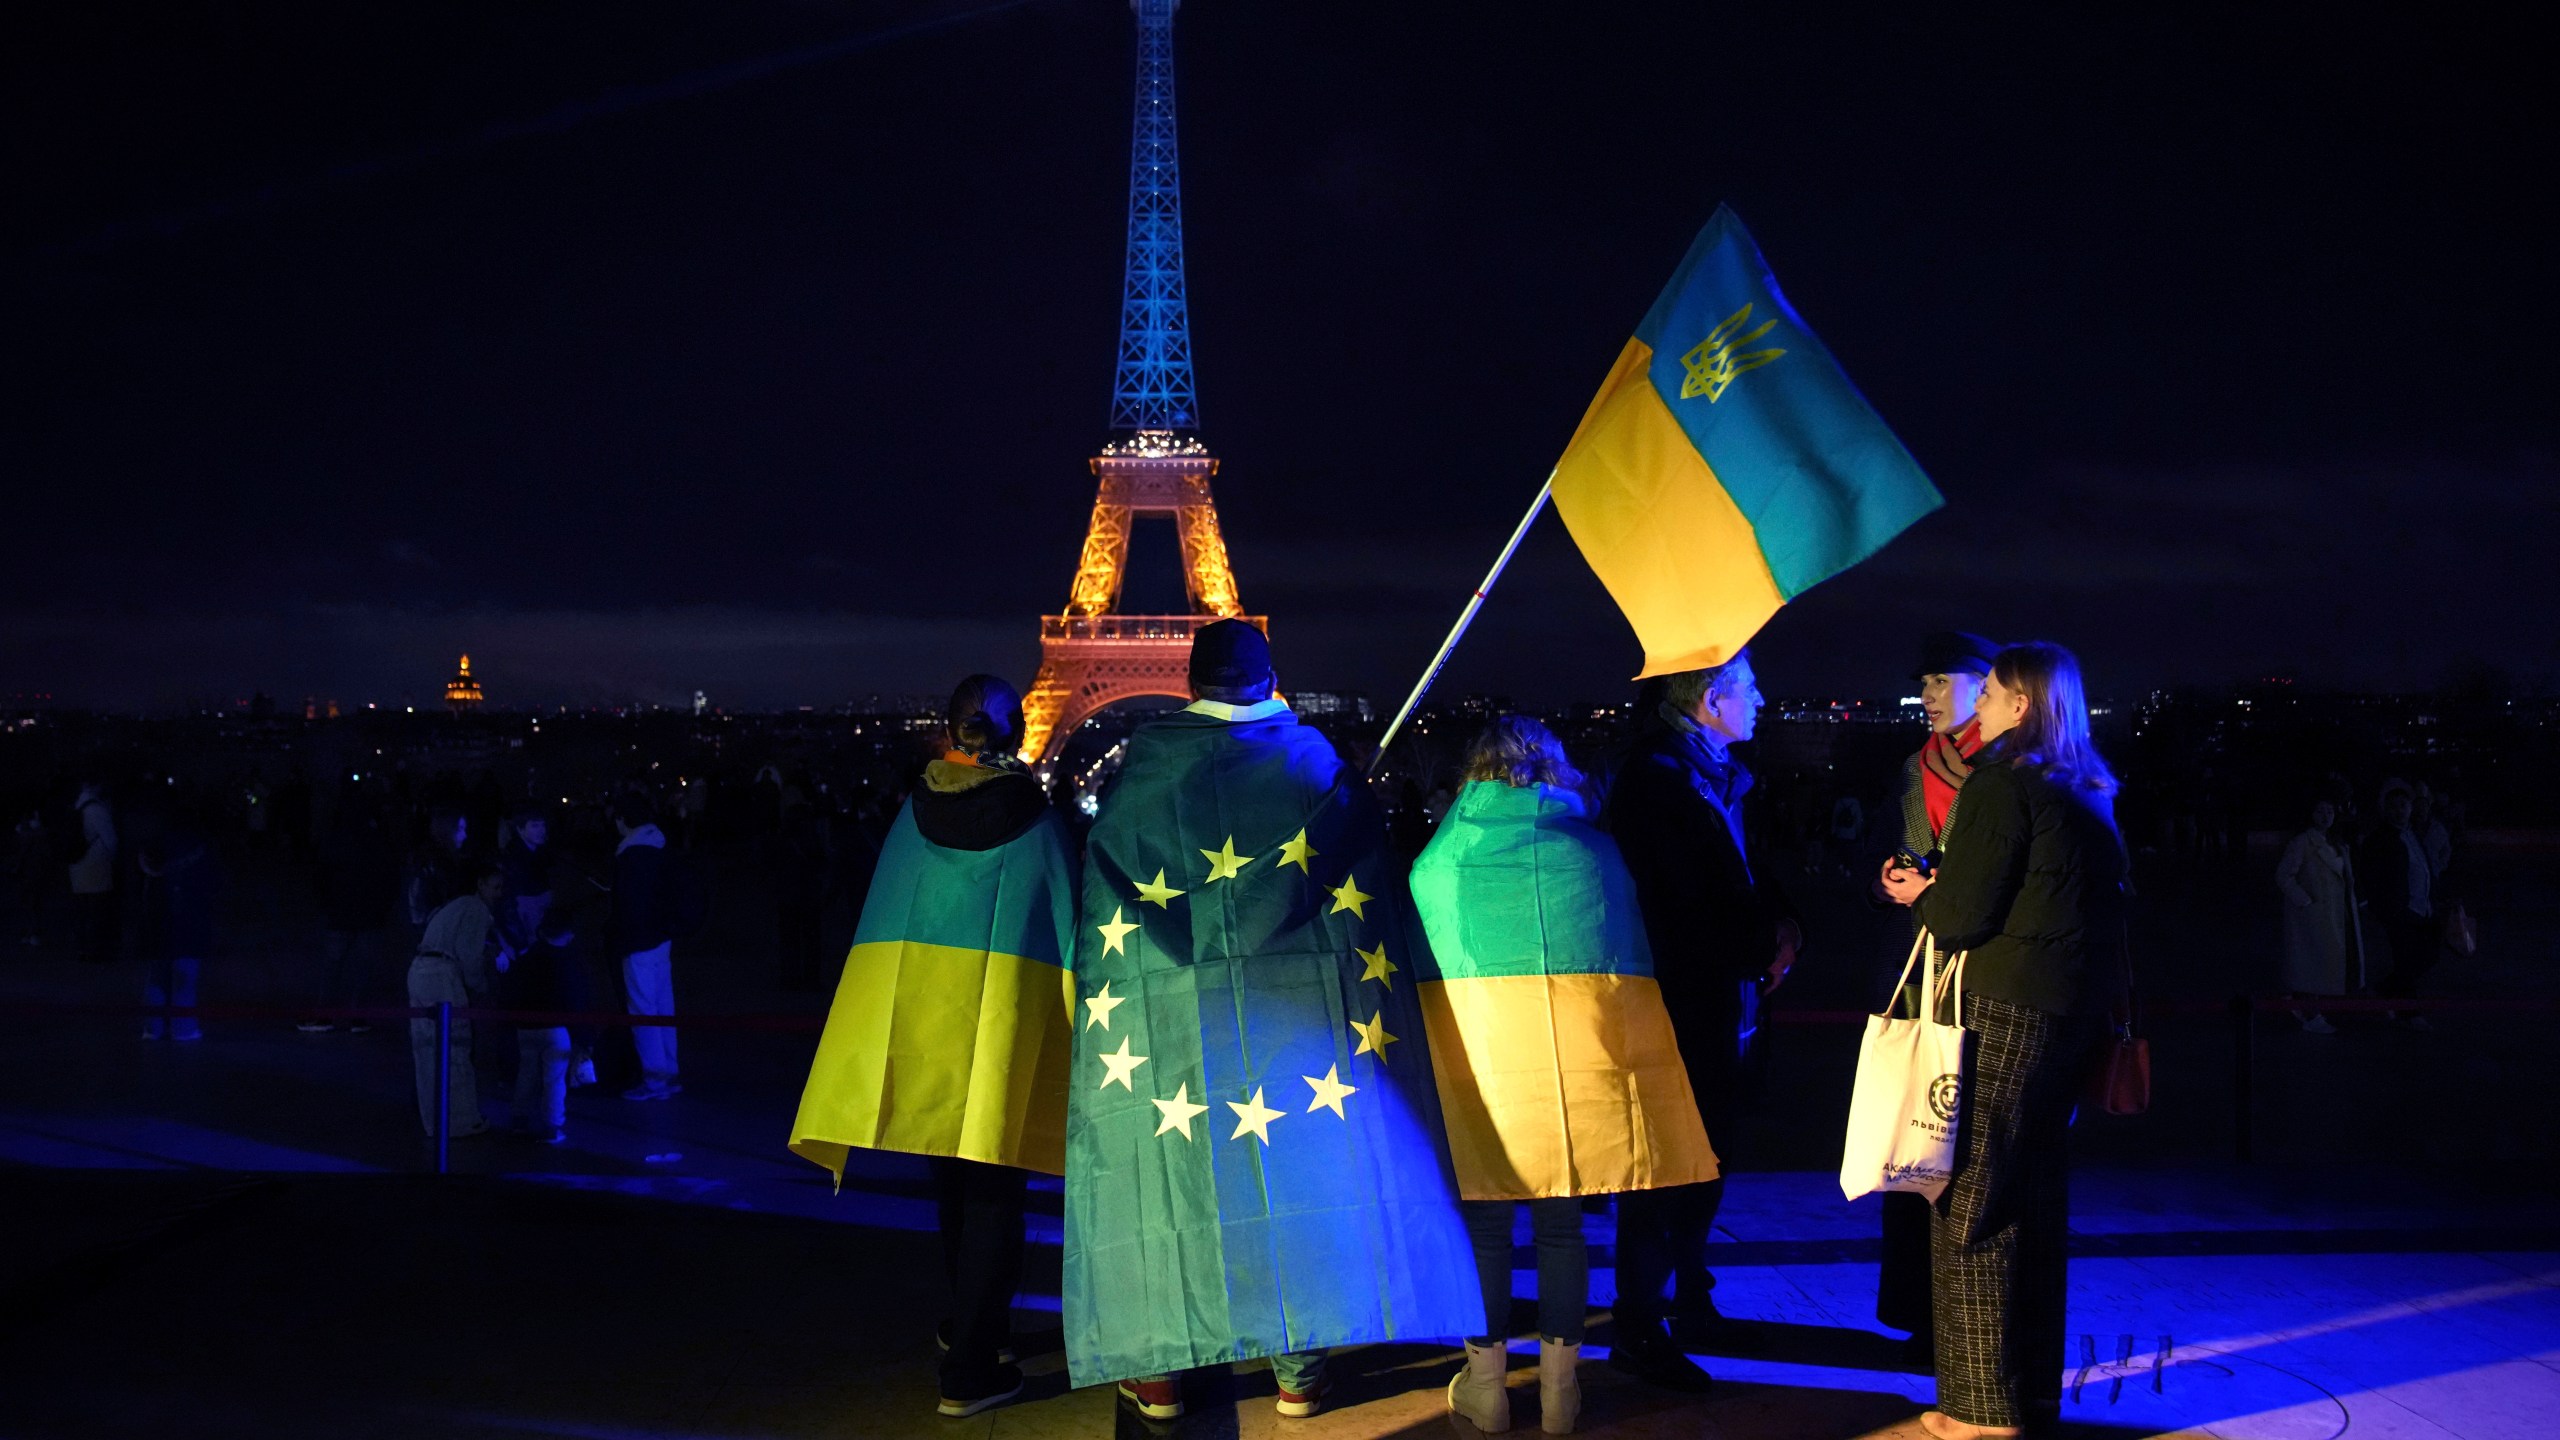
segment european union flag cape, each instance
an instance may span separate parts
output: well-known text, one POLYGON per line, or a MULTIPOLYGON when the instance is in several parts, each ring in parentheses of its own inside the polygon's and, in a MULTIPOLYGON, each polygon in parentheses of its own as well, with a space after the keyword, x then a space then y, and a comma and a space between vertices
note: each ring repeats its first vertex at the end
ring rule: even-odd
POLYGON ((1062 826, 1046 812, 1018 837, 985 850, 951 849, 923 838, 911 799, 888 834, 792 1130, 790 1149, 842 1176, 847 1149, 868 1148, 957 1157, 1054 1173, 1063 1171, 1071 983, 1065 969, 1074 925, 1072 867, 1062 826))
POLYGON ((1233 721, 1187 711, 1139 729, 1089 840, 1074 982, 1079 996, 1065 1191, 1063 1318, 1071 1378, 1078 1385, 1344 1344, 1453 1337, 1482 1329, 1481 1301, 1454 1195, 1414 982, 1419 937, 1378 816, 1324 739, 1283 710, 1233 721))
POLYGON ((1430 941, 1418 984, 1461 1193, 1468 1199, 1515 1199, 1619 1192, 1711 1180, 1719 1173, 1656 980, 1632 880, 1614 841, 1588 823, 1580 796, 1554 787, 1470 782, 1412 869, 1411 894, 1430 941))

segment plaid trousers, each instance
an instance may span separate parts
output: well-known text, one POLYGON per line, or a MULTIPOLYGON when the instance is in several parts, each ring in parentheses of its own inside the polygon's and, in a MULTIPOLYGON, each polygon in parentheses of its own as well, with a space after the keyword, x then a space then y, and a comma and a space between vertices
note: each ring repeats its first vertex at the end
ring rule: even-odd
POLYGON ((2068 1193, 2066 1148, 2071 1117, 2087 1080, 2104 1019, 2056 1015, 1970 993, 1963 996, 1968 1039, 1954 1177, 1932 1212, 1931 1237, 1937 1409, 1956 1420, 1983 1426, 2036 1426, 2058 1420, 2065 1353, 2068 1193))

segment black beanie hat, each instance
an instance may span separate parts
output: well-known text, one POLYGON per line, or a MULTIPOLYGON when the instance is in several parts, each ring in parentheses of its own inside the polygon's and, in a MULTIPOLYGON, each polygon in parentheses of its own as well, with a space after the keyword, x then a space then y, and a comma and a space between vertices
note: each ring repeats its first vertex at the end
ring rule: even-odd
POLYGON ((1243 620, 1223 619, 1202 627, 1195 634, 1188 666, 1188 677, 1194 688, 1248 688, 1274 679, 1270 645, 1262 630, 1243 620))
POLYGON ((1969 673, 1987 677, 1992 673, 1994 659, 2003 647, 1981 636, 1962 631, 1944 631, 1927 634, 1921 642, 1919 667, 1913 672, 1915 678, 1931 674, 1950 674, 1969 673))

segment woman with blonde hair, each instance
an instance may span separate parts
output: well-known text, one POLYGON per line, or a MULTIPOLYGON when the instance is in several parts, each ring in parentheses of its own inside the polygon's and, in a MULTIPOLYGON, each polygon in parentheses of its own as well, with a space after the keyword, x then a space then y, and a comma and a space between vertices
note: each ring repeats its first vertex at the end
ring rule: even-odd
POLYGON ((1526 1200, 1536 1243, 1541 1423, 1546 1434, 1571 1433, 1579 1406, 1577 1367, 1589 1281, 1579 1197, 1710 1181, 1719 1173, 1654 975, 1632 880, 1614 842, 1589 822, 1577 775, 1554 736, 1536 720, 1509 714, 1495 719, 1470 750, 1463 789, 1411 873, 1412 896, 1431 946, 1417 979, 1463 1209, 1473 1241, 1486 1314, 1484 1334, 1466 1339, 1466 1365, 1450 1384, 1448 1406, 1488 1433, 1511 1425, 1505 1374, 1515 1211, 1526 1200))
POLYGON ((1939 1440, 2013 1435, 2058 1424, 2065 1324, 2068 1127, 2114 1004, 2125 992, 2124 918, 2125 856, 2111 812, 2117 782, 2091 742, 2079 666, 2067 649, 2041 642, 2010 646, 1995 656, 1976 711, 1983 739, 1934 872, 1892 871, 1886 885, 1948 952, 1964 954, 1959 985, 1968 1036, 1954 1178, 1935 1206, 1931 1233, 1938 1405, 1921 1422, 1939 1440))

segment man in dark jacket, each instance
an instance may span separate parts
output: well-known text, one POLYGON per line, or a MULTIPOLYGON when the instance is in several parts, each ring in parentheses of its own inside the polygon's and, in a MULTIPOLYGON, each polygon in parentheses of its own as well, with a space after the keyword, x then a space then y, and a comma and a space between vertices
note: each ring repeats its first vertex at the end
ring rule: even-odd
MULTIPOLYGON (((1793 911, 1775 886, 1756 874, 1746 845, 1742 807, 1753 778, 1729 748, 1752 737, 1762 701, 1747 653, 1719 667, 1662 677, 1640 734, 1617 767, 1604 815, 1634 878, 1662 993, 1712 1143, 1726 1154, 1745 1082, 1744 1057, 1755 1033, 1760 1000, 1792 967, 1803 936, 1793 911)), ((1683 1353, 1715 1338, 1718 1322, 1704 1250, 1725 1183, 1718 1181, 1633 1193, 1620 1197, 1618 1331, 1611 1363, 1658 1383, 1694 1391, 1708 1379, 1683 1353), (1664 1328, 1663 1288, 1677 1277, 1678 1343, 1664 1328)))
MULTIPOLYGON (((197 1005, 197 983, 204 957, 210 952, 214 938, 217 870, 201 830, 187 814, 165 816, 160 833, 141 848, 138 865, 144 877, 142 953, 148 965, 144 1000, 146 1005, 185 1008, 197 1005)), ((198 1041, 204 1037, 199 1020, 191 1015, 168 1018, 147 1017, 143 1026, 144 1038, 198 1041)))
MULTIPOLYGON (((614 803, 614 820, 622 838, 615 854, 612 908, 607 937, 621 960, 627 1014, 672 1016, 675 1012, 671 966, 671 937, 667 927, 665 838, 657 823, 654 803, 644 792, 626 791, 614 803)), ((642 1074, 641 1082, 623 1093, 628 1100, 663 1100, 679 1092, 676 1035, 672 1025, 634 1025, 631 1036, 642 1074)))
POLYGON ((517 806, 508 818, 499 856, 507 887, 497 919, 510 948, 521 953, 531 947, 555 898, 556 856, 548 845, 548 811, 538 803, 527 802, 517 806))
MULTIPOLYGON (((2355 873, 2374 918, 2386 937, 2392 954, 2392 969, 2376 989, 2385 996, 2414 996, 2419 979, 2434 965, 2442 940, 2436 911, 2437 867, 2414 823, 2414 792, 2406 782, 2394 779, 2383 785, 2380 797, 2381 826, 2364 841, 2356 858, 2355 873)), ((2430 1028, 2422 1013, 2393 1011, 2390 1015, 2414 1030, 2430 1028)))
MULTIPOLYGON (((327 972, 322 1003, 329 1006, 358 1006, 378 999, 369 983, 373 955, 400 891, 400 862, 395 841, 373 795, 351 783, 339 802, 327 845, 318 858, 314 879, 323 919, 323 948, 327 972)), ((335 1029, 336 1021, 312 1017, 296 1026, 304 1032, 319 1033, 335 1029)), ((350 1034, 370 1030, 369 1022, 352 1018, 345 1023, 350 1034)))
MULTIPOLYGON (((578 937, 569 913, 544 906, 538 913, 522 949, 509 945, 499 992, 505 1008, 533 1012, 577 1012, 589 1009, 586 960, 575 948, 578 937)), ((530 1024, 517 1027, 517 1074, 511 1127, 549 1145, 565 1142, 565 1093, 573 1055, 571 1035, 565 1026, 530 1024)))

